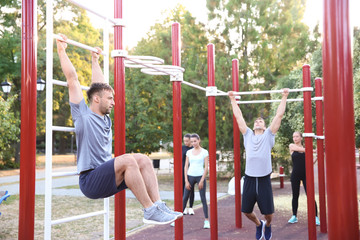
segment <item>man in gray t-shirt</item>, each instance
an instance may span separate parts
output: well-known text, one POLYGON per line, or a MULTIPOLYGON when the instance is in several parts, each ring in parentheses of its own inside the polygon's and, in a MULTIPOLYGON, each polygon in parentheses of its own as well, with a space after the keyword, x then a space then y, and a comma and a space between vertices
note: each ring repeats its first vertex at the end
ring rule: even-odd
POLYGON ((240 132, 243 134, 245 151, 246 151, 246 158, 245 175, 242 199, 242 212, 252 221, 256 224, 256 239, 263 239, 261 238, 269 239, 272 237, 271 228, 271 223, 274 210, 273 198, 270 177, 272 171, 271 158, 271 150, 275 142, 275 135, 279 128, 281 123, 281 120, 285 112, 287 97, 289 93, 289 89, 283 89, 282 98, 277 110, 276 114, 269 127, 270 128, 266 128, 265 121, 260 117, 255 120, 253 130, 248 127, 244 119, 241 111, 237 103, 233 92, 229 92, 233 113, 239 127, 240 132), (253 212, 253 208, 256 202, 266 221, 259 220, 253 212))
POLYGON ((114 92, 111 86, 106 83, 98 61, 99 55, 101 49, 97 48, 98 52, 92 52, 92 83, 87 93, 89 102, 89 106, 86 105, 78 78, 74 67, 66 53, 66 36, 62 35, 63 41, 57 39, 57 50, 63 72, 66 78, 69 91, 69 99, 71 108, 71 112, 75 128, 77 147, 77 161, 80 188, 84 195, 93 199, 108 197, 128 188, 132 191, 144 208, 144 215, 143 222, 151 224, 167 224, 172 222, 178 218, 182 217, 182 213, 170 210, 160 198, 157 177, 154 171, 151 159, 147 156, 143 154, 125 154, 112 158, 112 138, 110 113, 115 104, 114 99, 114 92))

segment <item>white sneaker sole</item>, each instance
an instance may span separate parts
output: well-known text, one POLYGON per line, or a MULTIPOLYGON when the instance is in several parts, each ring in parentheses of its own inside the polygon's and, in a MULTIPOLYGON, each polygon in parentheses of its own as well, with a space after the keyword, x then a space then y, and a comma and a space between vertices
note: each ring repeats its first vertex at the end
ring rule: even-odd
POLYGON ((174 215, 176 216, 176 219, 182 218, 183 216, 183 214, 174 215))
POLYGON ((161 222, 152 220, 148 220, 144 218, 143 217, 143 222, 146 224, 161 225, 169 224, 175 221, 177 219, 174 215, 175 218, 171 220, 165 222, 161 222))

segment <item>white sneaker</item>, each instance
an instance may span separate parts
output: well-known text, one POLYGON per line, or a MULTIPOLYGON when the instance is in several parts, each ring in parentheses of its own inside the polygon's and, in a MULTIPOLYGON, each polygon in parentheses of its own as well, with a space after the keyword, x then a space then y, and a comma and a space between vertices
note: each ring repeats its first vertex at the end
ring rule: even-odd
POLYGON ((194 215, 195 214, 193 209, 191 208, 188 209, 188 214, 190 215, 194 215))
POLYGON ((186 207, 183 212, 184 215, 187 215, 188 213, 188 209, 186 207))
POLYGON ((161 210, 169 214, 175 215, 177 218, 177 219, 182 217, 184 215, 181 212, 173 211, 168 207, 167 206, 165 202, 160 202, 161 201, 153 203, 158 206, 161 210))
POLYGON ((154 205, 146 210, 144 208, 144 213, 143 222, 147 224, 169 224, 177 219, 177 218, 175 215, 171 214, 169 214, 161 210, 158 206, 154 204, 154 205))

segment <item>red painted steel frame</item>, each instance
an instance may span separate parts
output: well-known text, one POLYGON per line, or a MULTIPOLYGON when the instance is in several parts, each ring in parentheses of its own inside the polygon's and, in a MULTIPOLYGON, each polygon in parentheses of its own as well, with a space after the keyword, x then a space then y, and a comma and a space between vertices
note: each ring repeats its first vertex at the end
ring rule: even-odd
MULTIPOLYGON (((306 173, 307 197, 308 219, 308 234, 310 240, 316 239, 316 233, 315 212, 315 206, 314 185, 314 181, 313 158, 313 147, 312 143, 313 141, 312 137, 305 137, 305 143, 306 173)), ((304 105, 304 133, 312 133, 312 121, 311 98, 311 92, 307 91, 303 91, 304 105)), ((303 65, 303 87, 311 87, 310 69, 310 65, 303 65)))
MULTIPOLYGON (((211 222, 210 220, 211 228, 211 239, 214 240, 218 239, 218 229, 217 206, 217 191, 216 160, 216 124, 215 101, 215 96, 208 96, 208 116, 209 138, 209 166, 210 188, 210 210, 211 222)), ((208 74, 208 86, 215 86, 215 48, 213 44, 208 44, 207 47, 208 74)))
MULTIPOLYGON (((323 234, 327 232, 326 205, 326 199, 325 184, 324 151, 324 139, 317 139, 317 150, 318 172, 319 198, 320 222, 320 230, 323 234)), ((316 100, 316 136, 323 136, 323 100, 316 100)), ((321 78, 315 78, 315 97, 322 97, 322 82, 321 78)))
POLYGON ((36 88, 37 76, 37 45, 36 41, 37 37, 37 16, 36 12, 37 6, 37 2, 33 0, 22 0, 22 34, 21 45, 22 43, 21 56, 21 116, 20 163, 20 189, 19 212, 19 228, 18 239, 34 239, 34 222, 35 200, 35 184, 36 142, 36 132, 37 92, 36 88))
MULTIPOLYGON (((241 208, 241 183, 240 185, 241 177, 241 164, 240 141, 240 131, 235 117, 233 115, 233 136, 234 158, 234 164, 235 186, 235 220, 237 229, 242 227, 241 208)), ((232 90, 236 92, 240 91, 239 90, 239 72, 238 59, 233 59, 232 62, 232 83, 233 87, 232 90)))
MULTIPOLYGON (((182 212, 183 208, 182 197, 183 192, 182 185, 183 187, 182 180, 182 127, 181 88, 181 81, 173 81, 173 133, 174 155, 174 205, 176 211, 182 212)), ((176 66, 181 66, 181 50, 180 27, 180 23, 172 23, 172 64, 176 66)), ((182 219, 177 220, 175 226, 175 239, 183 239, 183 217, 182 219)))
POLYGON ((345 239, 359 239, 358 205, 355 157, 355 138, 354 115, 353 88, 353 80, 351 50, 349 15, 349 0, 324 0, 324 7, 323 63, 324 91, 324 119, 325 131, 326 171, 328 216, 328 235, 330 240, 345 239))
MULTIPOLYGON (((115 135, 114 144, 114 151, 115 157, 126 153, 125 140, 126 133, 125 124, 125 71, 124 58, 118 57, 114 57, 114 85, 115 97, 114 120, 114 137, 115 135)), ((126 191, 122 191, 115 195, 115 239, 126 239, 126 191)), ((114 26, 114 49, 123 49, 123 26, 114 26)), ((123 9, 122 0, 114 0, 114 18, 122 18, 123 14, 123 9)))

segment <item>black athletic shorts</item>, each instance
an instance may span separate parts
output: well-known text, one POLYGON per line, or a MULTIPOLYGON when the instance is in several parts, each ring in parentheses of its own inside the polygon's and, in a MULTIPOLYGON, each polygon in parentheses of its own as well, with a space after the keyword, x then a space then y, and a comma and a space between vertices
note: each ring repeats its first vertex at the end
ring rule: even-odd
POLYGON ((260 210, 263 215, 268 215, 274 213, 274 209, 273 196, 271 182, 270 178, 270 174, 263 177, 252 177, 245 175, 243 188, 242 203, 242 212, 247 213, 252 213, 256 201, 260 210))
POLYGON ((114 164, 114 159, 112 159, 92 170, 85 171, 85 172, 80 174, 79 181, 80 188, 83 194, 87 197, 92 199, 105 198, 109 197, 127 188, 125 180, 119 185, 121 186, 116 186, 116 182, 114 164))

